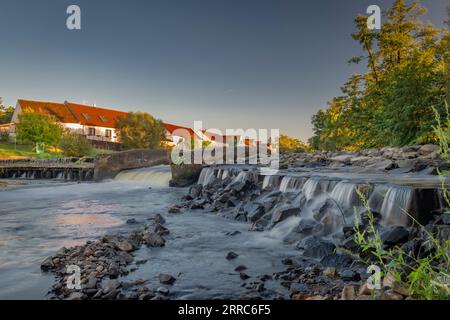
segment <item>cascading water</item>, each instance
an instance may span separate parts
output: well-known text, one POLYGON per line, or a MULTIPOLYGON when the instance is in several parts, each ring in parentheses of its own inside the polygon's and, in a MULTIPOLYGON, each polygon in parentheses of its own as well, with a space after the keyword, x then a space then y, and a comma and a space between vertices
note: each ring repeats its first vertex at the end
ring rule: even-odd
POLYGON ((275 175, 266 175, 264 178, 262 188, 263 189, 269 188, 267 187, 275 188, 277 187, 280 179, 280 177, 275 175))
POLYGON ((203 168, 201 172, 198 180, 198 184, 205 186, 209 184, 215 180, 216 178, 215 174, 215 170, 213 168, 207 167, 209 168, 203 168))
POLYGON ((335 200, 340 207, 347 209, 353 209, 356 205, 356 207, 361 206, 361 201, 357 193, 356 189, 358 186, 358 184, 350 182, 345 181, 341 181, 334 187, 330 195, 331 198, 335 200))
POLYGON ((321 180, 319 179, 309 178, 304 184, 302 188, 302 192, 305 196, 307 200, 310 200, 320 192, 320 184, 321 180))
POLYGON ((280 191, 285 192, 291 191, 300 190, 303 185, 304 182, 304 178, 300 177, 290 176, 285 176, 281 181, 279 189, 280 191))
POLYGON ((114 179, 116 181, 124 181, 145 182, 155 186, 167 187, 171 178, 171 171, 170 166, 164 165, 149 167, 137 169, 128 170, 120 172, 114 179))
POLYGON ((413 199, 414 189, 406 187, 392 186, 388 190, 383 202, 381 209, 382 220, 381 222, 385 225, 393 225, 408 226, 411 224, 411 220, 408 214, 414 214, 411 212, 413 199))

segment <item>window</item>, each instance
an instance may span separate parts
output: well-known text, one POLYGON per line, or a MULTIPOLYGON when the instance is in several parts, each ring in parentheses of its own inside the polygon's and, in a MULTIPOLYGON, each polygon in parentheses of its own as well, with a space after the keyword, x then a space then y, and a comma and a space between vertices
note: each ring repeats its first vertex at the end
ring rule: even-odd
POLYGON ((91 116, 85 113, 82 113, 83 117, 87 120, 90 120, 91 118, 91 116))
POLYGON ((106 129, 105 132, 105 137, 110 138, 111 138, 112 134, 112 131, 110 129, 106 129))
POLYGON ((101 121, 106 123, 107 121, 108 123, 108 118, 104 116, 99 116, 99 118, 101 121))
POLYGON ((87 129, 89 130, 88 133, 89 136, 94 136, 96 135, 95 130, 95 128, 91 127, 90 127, 87 129))

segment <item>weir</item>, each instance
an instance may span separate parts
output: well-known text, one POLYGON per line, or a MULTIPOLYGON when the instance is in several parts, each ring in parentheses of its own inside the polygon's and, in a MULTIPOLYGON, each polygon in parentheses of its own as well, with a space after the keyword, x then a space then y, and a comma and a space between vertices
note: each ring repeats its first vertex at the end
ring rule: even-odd
MULTIPOLYGON (((443 195, 442 182, 439 176, 411 174, 365 174, 326 169, 322 170, 315 169, 298 172, 280 171, 274 175, 264 175, 258 168, 244 165, 238 166, 215 166, 203 168, 199 178, 198 183, 204 186, 212 185, 225 179, 230 179, 230 183, 237 181, 244 181, 245 177, 254 176, 259 183, 263 194, 256 200, 264 204, 266 194, 269 198, 276 190, 292 199, 287 202, 300 209, 298 216, 319 221, 327 220, 328 225, 353 223, 355 211, 362 215, 367 211, 363 204, 363 199, 367 199, 368 205, 375 215, 380 215, 382 225, 396 225, 408 227, 413 223, 410 216, 422 223, 429 221, 432 212, 442 209, 442 199, 443 195)), ((272 212, 264 214, 265 218, 273 214, 277 211, 271 208, 272 212)), ((264 216, 259 222, 267 225, 264 216)), ((337 230, 337 226, 331 226, 332 230, 337 230)), ((448 180, 444 183, 448 187, 448 180)))

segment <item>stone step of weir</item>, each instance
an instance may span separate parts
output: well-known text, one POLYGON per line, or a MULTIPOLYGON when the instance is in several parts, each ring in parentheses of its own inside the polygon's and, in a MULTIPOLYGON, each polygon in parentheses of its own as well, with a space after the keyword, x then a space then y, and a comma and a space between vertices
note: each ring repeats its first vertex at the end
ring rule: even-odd
POLYGON ((325 195, 333 199, 346 210, 350 212, 355 207, 361 207, 362 205, 358 190, 367 197, 371 209, 394 219, 405 216, 405 210, 421 223, 426 223, 431 217, 430 213, 442 210, 444 203, 443 195, 449 185, 448 179, 444 180, 440 177, 435 175, 413 174, 365 173, 352 172, 343 170, 331 170, 327 168, 323 170, 304 170, 300 172, 295 172, 279 170, 269 175, 261 167, 244 165, 217 166, 205 167, 201 172, 198 183, 205 186, 218 180, 235 179, 252 179, 260 184, 262 189, 301 193, 308 201, 320 196, 325 195))
POLYGON ((22 166, 14 167, 0 167, 0 179, 57 179, 75 181, 89 181, 93 180, 94 172, 94 166, 86 167, 88 166, 69 166, 59 167, 55 166, 47 167, 43 166, 39 167, 35 166, 31 167, 22 166))

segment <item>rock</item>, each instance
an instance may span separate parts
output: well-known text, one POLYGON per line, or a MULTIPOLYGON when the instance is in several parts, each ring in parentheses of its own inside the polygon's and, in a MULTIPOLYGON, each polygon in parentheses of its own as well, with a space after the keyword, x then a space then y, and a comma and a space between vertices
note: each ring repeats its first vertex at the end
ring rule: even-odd
POLYGON ((400 294, 404 296, 408 296, 409 295, 409 291, 407 287, 402 283, 401 282, 396 280, 396 281, 393 282, 392 286, 392 290, 396 293, 400 294))
POLYGON ((247 219, 251 222, 255 222, 261 218, 264 214, 265 213, 265 209, 263 205, 261 203, 253 202, 255 203, 251 203, 246 210, 247 212, 247 219))
POLYGON ((97 277, 95 276, 89 276, 88 281, 86 285, 86 289, 95 289, 97 285, 97 277))
POLYGON ((352 285, 345 285, 341 293, 341 300, 354 300, 356 297, 356 291, 354 286, 352 285))
POLYGON ((154 218, 155 223, 158 224, 162 225, 166 223, 166 221, 164 217, 160 214, 156 214, 154 218))
POLYGON ((169 207, 168 210, 169 213, 178 213, 180 212, 180 208, 178 206, 174 205, 173 205, 169 207))
POLYGON ((132 218, 130 219, 129 219, 125 222, 128 224, 136 224, 137 223, 136 219, 132 218))
POLYGON ((169 229, 165 228, 165 227, 158 223, 158 225, 157 223, 154 229, 154 232, 161 236, 168 235, 170 233, 169 229))
POLYGON ((324 269, 323 274, 325 276, 331 278, 335 277, 336 273, 336 268, 332 267, 328 267, 324 269))
POLYGON ((250 276, 243 272, 240 272, 240 277, 242 280, 246 280, 250 278, 250 276))
POLYGON ((243 271, 247 269, 247 267, 243 265, 238 265, 240 266, 237 266, 234 270, 238 272, 239 272, 243 271))
POLYGON ((203 187, 201 184, 197 184, 192 186, 189 188, 189 195, 194 199, 200 196, 202 191, 203 187))
POLYGON ((335 245, 316 236, 312 236, 305 238, 298 243, 297 246, 298 249, 303 250, 303 255, 310 257, 317 258, 321 258, 327 255, 334 253, 335 245))
POLYGON ((117 279, 111 279, 107 281, 103 287, 102 285, 103 291, 104 293, 108 293, 114 290, 115 290, 121 286, 120 281, 117 279))
POLYGON ((298 225, 294 230, 298 233, 305 235, 311 235, 311 234, 320 232, 322 228, 322 226, 318 221, 311 219, 301 219, 298 225))
POLYGON ((118 247, 121 251, 130 252, 134 250, 133 245, 127 240, 123 240, 118 243, 118 247))
POLYGON ((157 290, 157 292, 163 295, 168 295, 170 291, 169 290, 168 288, 164 287, 159 287, 157 290))
POLYGON ((385 245, 394 245, 403 243, 407 242, 409 237, 409 233, 407 229, 401 226, 394 226, 396 227, 392 227, 385 231, 380 234, 380 237, 382 241, 385 245))
POLYGON ((286 208, 282 208, 276 211, 273 215, 272 219, 272 223, 275 224, 280 222, 292 216, 297 215, 300 213, 300 208, 298 207, 288 207, 286 208))
POLYGON ((374 300, 374 298, 372 296, 368 295, 361 295, 357 296, 355 300, 365 301, 374 300))
POLYGON ((380 300, 404 300, 404 297, 400 294, 396 293, 392 290, 385 290, 387 291, 383 291, 380 296, 380 300))
POLYGON ((289 292, 290 296, 300 293, 304 294, 306 293, 310 293, 311 290, 310 289, 307 284, 301 283, 291 283, 289 292))
POLYGON ((44 259, 44 260, 41 264, 41 270, 46 271, 47 271, 53 268, 54 266, 52 257, 48 257, 44 259))
POLYGON ((230 236, 234 236, 239 234, 242 232, 235 230, 237 231, 227 232, 226 235, 230 236))
POLYGON ((232 260, 238 257, 238 254, 235 253, 231 251, 226 255, 226 259, 228 260, 232 260))
POLYGON ((361 296, 371 296, 374 290, 369 288, 369 286, 367 282, 364 283, 364 284, 360 286, 358 293, 361 296))
POLYGON ((425 144, 427 145, 422 145, 418 150, 418 154, 421 155, 426 155, 430 154, 434 152, 438 152, 439 150, 439 146, 431 144, 425 144))
POLYGON ((176 280, 176 278, 170 274, 164 273, 160 273, 159 275, 159 279, 160 283, 165 284, 172 285, 176 280))
POLYGON ((84 293, 80 292, 72 292, 67 299, 68 300, 82 300, 86 298, 86 295, 84 293))
POLYGON ((360 279, 360 277, 358 273, 354 272, 355 271, 348 269, 346 269, 339 272, 339 276, 342 280, 347 281, 356 281, 360 279))
POLYGON ((165 240, 159 235, 155 233, 145 233, 142 239, 144 243, 148 246, 153 247, 161 247, 165 245, 165 240))

